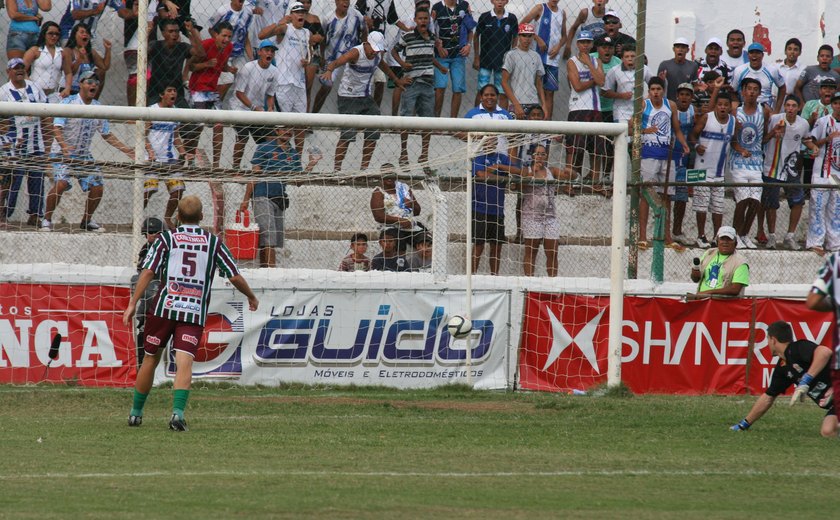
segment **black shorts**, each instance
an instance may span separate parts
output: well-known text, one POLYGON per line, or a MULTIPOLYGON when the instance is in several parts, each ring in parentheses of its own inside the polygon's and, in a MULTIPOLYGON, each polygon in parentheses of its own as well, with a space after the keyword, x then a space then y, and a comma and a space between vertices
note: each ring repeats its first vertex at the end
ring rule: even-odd
POLYGON ((473 242, 480 245, 486 242, 497 243, 502 243, 506 242, 506 238, 503 214, 495 215, 491 214, 473 213, 472 228, 473 242))
MULTIPOLYGON (((591 154, 602 156, 606 155, 608 147, 608 143, 606 138, 601 136, 578 134, 566 135, 566 145, 579 150, 583 150, 591 154)), ((594 110, 575 110, 568 113, 568 121, 573 122, 602 122, 602 113, 594 110)))
POLYGON ((272 131, 272 128, 256 125, 234 125, 234 129, 238 140, 247 140, 249 134, 254 140, 258 144, 262 142, 269 136, 272 131))

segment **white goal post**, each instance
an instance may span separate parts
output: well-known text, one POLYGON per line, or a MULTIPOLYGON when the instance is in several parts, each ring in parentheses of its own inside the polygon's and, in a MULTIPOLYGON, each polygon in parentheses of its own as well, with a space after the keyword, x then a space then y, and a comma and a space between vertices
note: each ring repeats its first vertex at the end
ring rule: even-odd
MULTIPOLYGON (((619 385, 621 378, 621 328, 625 262, 624 258, 627 221, 626 208, 629 157, 627 151, 627 126, 619 123, 583 123, 559 121, 502 121, 482 119, 466 119, 318 114, 201 110, 168 108, 164 119, 176 122, 268 127, 313 128, 330 130, 349 129, 378 130, 393 133, 403 131, 415 134, 445 135, 460 134, 466 137, 478 134, 544 134, 549 135, 572 134, 611 137, 613 145, 606 155, 613 157, 612 178, 610 256, 610 299, 609 348, 607 382, 609 386, 619 385)), ((54 117, 106 119, 115 121, 136 122, 137 128, 135 135, 144 135, 146 122, 162 119, 160 109, 100 105, 92 106, 17 103, 0 103, 0 117, 26 116, 43 118, 54 117)), ((128 167, 124 177, 134 176, 134 216, 142 213, 142 182, 143 168, 135 168, 133 174, 128 167)), ((133 218, 134 251, 139 249, 141 219, 133 218)), ((470 284, 470 243, 467 239, 466 268, 470 284)), ((468 171, 458 172, 469 185, 471 177, 468 171)), ((135 141, 134 146, 139 152, 142 148, 135 141)), ((435 243, 445 238, 434 236, 435 243)), ((439 254, 436 246, 432 255, 439 254)), ((469 188, 465 191, 470 198, 469 188)))

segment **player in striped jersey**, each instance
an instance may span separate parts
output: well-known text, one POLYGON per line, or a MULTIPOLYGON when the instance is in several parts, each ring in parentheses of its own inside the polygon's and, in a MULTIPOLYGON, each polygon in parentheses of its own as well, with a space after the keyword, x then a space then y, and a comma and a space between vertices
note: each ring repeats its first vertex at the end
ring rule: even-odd
MULTIPOLYGON (((807 122, 799 116, 800 100, 795 96, 790 95, 784 102, 784 113, 771 115, 767 125, 768 130, 765 134, 765 156, 763 178, 765 185, 762 191, 762 207, 766 216, 768 232, 766 247, 772 249, 776 247, 775 227, 776 223, 776 212, 779 207, 779 197, 781 185, 785 183, 792 183, 796 184, 801 182, 800 169, 802 161, 803 140, 807 138, 810 128, 807 122)), ((790 210, 788 231, 784 239, 784 246, 792 250, 798 250, 799 246, 796 242, 794 235, 800 219, 805 200, 803 189, 785 186, 785 194, 790 210)), ((759 235, 763 233, 761 216, 759 212, 759 235)))
MULTIPOLYGON (((146 123, 147 140, 145 145, 148 160, 164 165, 172 165, 180 163, 179 159, 183 156, 188 161, 192 158, 185 150, 178 131, 179 124, 172 121, 153 121, 146 123)), ((165 184, 169 192, 169 199, 166 206, 164 217, 164 222, 169 229, 175 228, 172 218, 185 189, 185 183, 181 180, 166 179, 165 184)), ((173 107, 178 95, 177 85, 169 85, 165 89, 159 102, 149 107, 153 109, 164 109, 173 107)), ((148 176, 144 182, 144 209, 148 204, 151 196, 158 191, 160 180, 152 176, 148 176)))
POLYGON ((174 384, 173 412, 169 424, 170 430, 187 431, 184 413, 187 403, 192 376, 192 364, 202 336, 216 270, 247 297, 250 311, 258 310, 259 301, 238 269, 229 250, 217 236, 198 226, 203 217, 201 201, 195 196, 186 196, 178 204, 178 218, 181 225, 174 230, 164 231, 154 242, 142 264, 143 269, 128 306, 123 315, 123 324, 130 325, 138 302, 157 271, 163 274, 159 292, 146 318, 144 346, 145 356, 136 380, 133 404, 128 422, 129 426, 138 426, 142 423, 143 409, 152 386, 155 370, 162 356, 164 346, 172 337, 177 369, 174 384))

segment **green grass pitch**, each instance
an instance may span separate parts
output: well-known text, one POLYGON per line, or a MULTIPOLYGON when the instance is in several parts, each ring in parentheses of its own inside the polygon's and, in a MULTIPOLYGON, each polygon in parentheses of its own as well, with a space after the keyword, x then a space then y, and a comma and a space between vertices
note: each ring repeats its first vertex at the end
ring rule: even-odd
POLYGON ((243 388, 196 384, 186 413, 191 431, 178 434, 167 430, 172 388, 154 388, 140 429, 126 426, 131 390, 0 386, 0 518, 418 518, 836 518, 840 477, 840 439, 822 439, 818 432, 823 413, 811 403, 789 408, 783 399, 747 433, 732 433, 727 428, 745 415, 755 397, 606 396, 600 397, 473 391, 458 387, 424 391, 400 391, 376 388, 243 388))

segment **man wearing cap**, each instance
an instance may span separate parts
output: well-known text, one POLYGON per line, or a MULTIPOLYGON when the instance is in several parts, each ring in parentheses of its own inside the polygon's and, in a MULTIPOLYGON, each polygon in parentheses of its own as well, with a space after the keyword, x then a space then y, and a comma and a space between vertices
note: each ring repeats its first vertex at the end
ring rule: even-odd
MULTIPOLYGON (((350 49, 336 60, 329 63, 321 77, 325 81, 329 80, 336 69, 346 66, 338 90, 338 110, 340 114, 361 115, 380 115, 379 106, 374 103, 372 92, 372 78, 377 66, 393 80, 398 89, 402 89, 412 81, 410 77, 398 78, 389 66, 381 59, 386 49, 385 38, 381 32, 374 31, 369 34, 365 42, 350 49)), ((342 131, 336 146, 334 167, 335 171, 341 170, 351 140, 355 140, 358 130, 352 129, 342 131)), ((379 135, 378 131, 365 129, 364 134, 360 170, 368 169, 379 135)))
POLYGON ((747 50, 749 62, 734 68, 732 86, 741 95, 743 79, 750 78, 757 80, 761 87, 758 99, 759 104, 766 105, 775 113, 779 113, 786 91, 785 82, 778 69, 774 64, 765 65, 763 61, 765 50, 762 44, 755 42, 750 44, 747 50), (773 93, 774 85, 778 90, 778 99, 773 93))
POLYGON ((824 45, 819 48, 817 60, 817 65, 808 66, 801 72, 796 83, 795 90, 796 95, 807 102, 819 98, 819 88, 822 81, 827 79, 831 79, 840 84, 840 74, 830 68, 830 64, 833 58, 833 48, 829 45, 824 45))
POLYGON ((677 87, 684 83, 692 83, 697 81, 699 68, 697 63, 687 59, 690 43, 685 37, 679 37, 674 40, 673 49, 675 58, 663 61, 659 66, 657 75, 667 82, 666 96, 667 100, 676 101, 677 87))
POLYGON ((601 36, 608 36, 614 43, 615 55, 620 57, 622 49, 627 46, 631 46, 635 47, 637 41, 633 37, 627 34, 620 32, 622 25, 619 17, 616 11, 607 11, 603 18, 604 28, 604 34, 601 36))
MULTIPOLYGON (((509 0, 492 0, 493 8, 481 14, 478 19, 473 40, 474 54, 473 69, 478 70, 478 74, 475 106, 480 103, 478 92, 483 86, 491 82, 501 91, 502 87, 502 71, 505 53, 511 49, 518 33, 519 24, 515 15, 507 11, 506 6, 509 0)), ((503 94, 498 101, 503 108, 508 109, 508 101, 503 94)))
POLYGON ((536 5, 522 18, 522 23, 531 23, 535 25, 536 33, 534 37, 534 44, 543 62, 545 73, 543 77, 543 86, 545 93, 545 118, 551 121, 554 107, 554 94, 559 88, 559 67, 561 63, 561 50, 570 43, 566 30, 566 12, 559 7, 559 0, 550 0, 545 3, 536 5))
MULTIPOLYGON (((840 181, 840 112, 840 92, 835 92, 831 99, 832 113, 818 119, 811 130, 810 139, 804 143, 816 155, 812 175, 812 185, 830 186, 840 181)), ((834 189, 821 189, 813 188, 811 192, 806 248, 822 256, 827 251, 840 251, 840 222, 835 216, 840 214, 840 192, 834 189)))
MULTIPOLYGON (((310 40, 312 34, 304 25, 307 8, 300 2, 293 2, 289 8, 289 13, 275 23, 268 26, 259 33, 259 38, 267 38, 276 37, 277 52, 275 54, 275 64, 278 74, 275 100, 279 112, 307 113, 306 68, 310 62, 311 55, 310 40)), ((305 131, 301 129, 295 131, 294 139, 297 150, 302 150, 304 145, 305 131)))
POLYGON ((533 25, 524 23, 519 25, 518 30, 519 35, 516 47, 505 54, 502 72, 502 85, 505 95, 508 99, 515 115, 519 119, 525 119, 527 113, 535 106, 545 107, 545 96, 542 77, 545 73, 541 59, 538 53, 530 49, 535 31, 533 25))
POLYGON ((695 297, 716 296, 729 296, 734 297, 742 295, 750 280, 749 267, 743 255, 736 251, 736 239, 737 235, 735 229, 729 226, 722 226, 717 232, 717 246, 707 250, 700 259, 695 258, 691 271, 691 280, 699 285, 695 297))
MULTIPOLYGON (((591 59, 599 61, 606 77, 611 69, 621 65, 621 59, 615 54, 615 43, 613 39, 605 34, 595 39, 594 43, 595 51, 590 53, 591 59)), ((600 109, 603 122, 613 122, 613 99, 604 95, 604 89, 599 89, 599 95, 600 109)))
POLYGON ((696 60, 698 65, 698 75, 697 79, 701 81, 705 73, 711 71, 717 72, 719 76, 724 78, 724 83, 730 83, 732 68, 721 60, 722 50, 722 44, 720 39, 716 37, 712 37, 708 41, 705 48, 705 56, 696 60))
MULTIPOLYGON (((18 196, 24 177, 27 177, 27 191, 29 198, 27 223, 35 226, 43 215, 43 200, 44 178, 42 166, 32 165, 25 168, 21 165, 13 170, 8 195, 0 194, 0 208, 5 207, 5 212, 0 215, 0 221, 9 219, 15 211, 18 196)), ((18 159, 25 165, 30 158, 44 156, 44 141, 41 125, 41 118, 32 116, 15 116, 1 120, 0 127, 5 127, 5 131, 0 130, 10 145, 9 155, 18 159)), ((8 82, 0 86, 0 101, 26 103, 47 103, 46 95, 38 85, 25 78, 25 62, 20 58, 11 58, 8 63, 8 82)))
MULTIPOLYGON (((47 197, 45 214, 39 230, 48 232, 53 230, 52 216, 60 201, 63 193, 71 188, 70 180, 75 176, 81 189, 88 194, 83 216, 79 226, 83 231, 104 232, 104 228, 94 221, 92 217, 100 202, 104 193, 104 181, 97 167, 91 164, 93 160, 91 148, 94 135, 98 133, 107 142, 130 158, 134 159, 134 151, 126 145, 110 132, 110 126, 107 119, 86 119, 57 117, 53 120, 55 140, 52 145, 51 156, 88 162, 84 165, 73 165, 59 162, 53 163, 53 176, 54 184, 47 197)), ((81 73, 79 80, 80 92, 63 99, 61 105, 100 105, 99 101, 95 99, 101 83, 93 70, 81 73)))
MULTIPOLYGON (((231 109, 246 111, 275 111, 275 96, 278 78, 278 69, 271 63, 274 59, 277 46, 274 40, 264 39, 259 46, 257 59, 249 62, 237 73, 235 84, 235 94, 231 100, 231 109)), ((254 125, 235 125, 236 139, 233 151, 233 168, 238 169, 250 134, 254 139, 255 143, 259 144, 265 136, 265 128, 254 125)))
MULTIPOLYGON (((604 86, 605 76, 600 60, 593 59, 590 54, 593 44, 593 36, 588 31, 580 31, 576 43, 578 54, 567 61, 567 76, 570 88, 568 120, 580 122, 601 122, 599 89, 604 86)), ((582 174, 584 152, 590 155, 590 167, 593 172, 593 179, 600 179, 604 164, 607 144, 603 137, 574 134, 567 139, 566 169, 582 174)))

